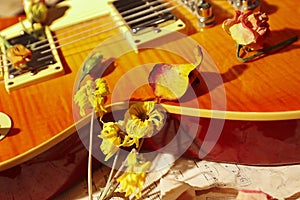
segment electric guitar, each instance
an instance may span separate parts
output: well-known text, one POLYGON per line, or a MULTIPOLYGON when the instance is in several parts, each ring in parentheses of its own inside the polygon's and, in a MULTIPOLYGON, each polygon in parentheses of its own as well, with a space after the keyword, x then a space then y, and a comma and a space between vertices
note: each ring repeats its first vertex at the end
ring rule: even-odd
MULTIPOLYGON (((95 72, 103 75, 109 84, 111 91, 115 91, 115 96, 107 100, 107 106, 125 108, 127 100, 145 100, 154 98, 152 90, 144 81, 155 63, 178 63, 193 62, 193 57, 188 49, 195 44, 200 44, 204 52, 205 63, 199 69, 199 83, 195 83, 179 101, 165 101, 161 104, 177 119, 185 118, 187 122, 198 125, 194 134, 198 147, 193 152, 196 157, 215 161, 262 165, 272 165, 300 163, 300 112, 299 61, 300 50, 298 41, 280 50, 261 57, 253 61, 242 63, 236 59, 234 42, 221 27, 224 20, 233 16, 234 8, 226 1, 210 1, 214 14, 214 26, 199 27, 199 20, 181 3, 171 2, 167 7, 174 6, 168 11, 176 17, 167 25, 173 26, 178 35, 173 39, 169 34, 157 36, 148 42, 144 28, 137 29, 140 38, 126 38, 126 20, 114 18, 119 15, 111 11, 111 3, 92 0, 85 1, 75 0, 71 2, 62 2, 52 9, 49 30, 52 34, 59 61, 56 68, 63 71, 53 76, 42 78, 27 85, 26 81, 15 88, 4 81, 0 83, 0 111, 10 116, 13 125, 8 135, 0 141, 0 171, 11 168, 36 156, 54 146, 76 132, 78 128, 89 122, 90 116, 82 118, 74 112, 73 97, 82 65, 91 52, 102 52, 106 60, 114 56, 114 62, 103 71, 95 72), (146 41, 137 46, 141 39, 146 41), (133 89, 128 92, 128 87, 133 89)), ((271 33, 265 42, 270 46, 300 34, 300 26, 298 18, 300 12, 298 2, 276 0, 271 2, 261 1, 261 10, 268 14, 271 33)), ((21 29, 20 24, 13 20, 1 19, 2 35, 7 36, 18 33, 21 29), (9 21, 16 24, 7 28, 9 21)), ((155 26, 152 31, 158 34, 163 28, 155 26)), ((194 132, 193 126, 186 126, 186 132, 194 132)), ((37 75, 45 73, 41 70, 37 75)))

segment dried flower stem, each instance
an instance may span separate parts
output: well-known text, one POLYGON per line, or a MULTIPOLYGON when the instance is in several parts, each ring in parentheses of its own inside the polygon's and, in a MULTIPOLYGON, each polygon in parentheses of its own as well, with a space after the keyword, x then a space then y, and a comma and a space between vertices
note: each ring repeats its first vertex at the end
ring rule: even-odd
POLYGON ((284 47, 289 45, 298 40, 298 36, 294 36, 294 37, 288 39, 275 45, 265 49, 251 56, 244 58, 240 57, 240 53, 244 46, 239 44, 237 46, 236 57, 237 55, 238 60, 242 62, 246 62, 251 60, 264 54, 276 49, 284 47))
POLYGON ((115 179, 112 179, 112 176, 117 162, 119 154, 119 151, 118 151, 114 159, 114 160, 111 171, 110 172, 107 182, 103 191, 101 194, 99 199, 102 200, 106 198, 107 197, 107 193, 111 186, 113 182, 111 181, 115 179))
MULTIPOLYGON (((99 200, 103 200, 107 198, 110 198, 117 187, 118 187, 119 183, 114 181, 118 178, 120 174, 123 170, 127 162, 128 157, 126 157, 126 158, 122 163, 122 164, 112 179, 109 178, 107 182, 106 186, 103 192, 102 192, 100 197, 99 200), (110 191, 107 190, 110 188, 110 191)), ((110 175, 111 175, 115 167, 114 165, 116 160, 119 153, 119 150, 117 154, 118 155, 116 155, 112 169, 110 173, 110 175)), ((143 140, 142 141, 143 143, 143 140)))
POLYGON ((89 145, 88 162, 88 188, 89 200, 92 200, 92 192, 93 194, 92 187, 92 146, 93 130, 94 114, 95 116, 94 112, 94 108, 92 111, 92 113, 90 126, 89 141, 89 145))
MULTIPOLYGON (((122 164, 112 179, 107 182, 108 183, 109 183, 108 189, 109 188, 112 186, 111 190, 107 193, 107 190, 106 192, 104 188, 104 192, 101 195, 99 199, 99 200, 103 200, 103 199, 111 197, 111 196, 117 187, 118 187, 119 183, 115 183, 116 179, 118 178, 120 174, 123 170, 127 162, 127 156, 126 158, 122 163, 122 164), (102 197, 102 195, 103 194, 106 196, 102 197)), ((115 167, 114 168, 114 164, 113 167, 111 171, 111 175, 113 171, 115 167)), ((117 156, 116 155, 114 162, 115 164, 116 158, 117 156)), ((119 155, 119 150, 118 153, 119 155)))

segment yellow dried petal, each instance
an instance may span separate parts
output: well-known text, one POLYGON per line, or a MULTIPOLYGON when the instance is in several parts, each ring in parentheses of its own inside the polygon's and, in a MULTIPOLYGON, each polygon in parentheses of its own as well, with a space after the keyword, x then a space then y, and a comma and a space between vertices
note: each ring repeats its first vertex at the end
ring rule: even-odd
POLYGON ((144 173, 134 173, 126 172, 116 179, 118 183, 119 181, 120 185, 120 188, 118 188, 119 193, 120 192, 125 192, 125 197, 127 197, 131 195, 133 195, 137 198, 140 198, 142 189, 145 182, 146 174, 144 173))
POLYGON ((96 88, 97 88, 95 92, 96 95, 106 96, 110 94, 110 93, 107 82, 105 82, 107 81, 101 78, 97 78, 99 79, 96 79, 95 84, 96 84, 96 88))
POLYGON ((106 155, 105 160, 106 161, 110 158, 118 151, 119 147, 121 144, 120 132, 121 130, 116 123, 112 122, 108 122, 103 124, 103 128, 101 132, 98 136, 100 138, 102 138, 102 142, 100 146, 101 151, 106 155))
POLYGON ((155 130, 159 130, 162 128, 164 121, 165 116, 164 115, 162 106, 153 101, 148 101, 144 102, 140 102, 132 105, 129 109, 125 114, 125 125, 127 135, 136 141, 136 145, 138 148, 138 140, 144 137, 151 137, 155 130))

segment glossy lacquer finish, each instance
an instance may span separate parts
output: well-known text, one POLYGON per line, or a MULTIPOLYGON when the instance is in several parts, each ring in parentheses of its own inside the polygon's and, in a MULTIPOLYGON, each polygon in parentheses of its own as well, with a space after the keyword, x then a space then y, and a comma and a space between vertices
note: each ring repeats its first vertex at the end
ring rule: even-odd
MULTIPOLYGON (((210 58, 199 69, 198 80, 189 89, 186 95, 177 101, 162 101, 171 116, 169 128, 175 133, 180 132, 182 137, 187 134, 194 138, 185 155, 216 161, 257 165, 270 165, 300 163, 299 144, 300 131, 299 124, 300 114, 299 62, 300 50, 298 41, 289 46, 247 63, 241 63, 236 59, 234 42, 223 30, 221 25, 224 20, 233 16, 234 11, 227 1, 215 1, 213 6, 216 17, 216 23, 213 27, 201 30, 193 23, 195 19, 180 6, 174 13, 183 18, 187 25, 186 29, 182 31, 188 39, 200 45, 205 52, 205 59, 210 58)), ((123 75, 141 65, 160 62, 171 63, 182 63, 187 61, 180 56, 152 47, 141 50, 137 55, 133 50, 127 51, 128 45, 124 38, 120 37, 117 28, 86 39, 75 38, 60 40, 60 45, 67 44, 76 39, 81 40, 75 43, 63 46, 59 51, 64 69, 66 73, 60 77, 52 79, 7 93, 2 82, 0 84, 0 111, 9 115, 13 122, 13 127, 7 137, 0 142, 0 170, 6 175, 7 170, 20 165, 41 154, 52 148, 60 142, 68 142, 67 138, 77 132, 75 124, 80 118, 75 105, 73 109, 73 87, 83 62, 94 48, 100 45, 106 59, 113 55, 117 57, 105 72, 97 71, 95 77, 101 73, 109 84, 111 91, 117 90, 118 94, 114 99, 108 98, 107 104, 132 100, 147 100, 155 98, 149 85, 138 88, 128 97, 128 88, 134 88, 136 83, 148 77, 150 68, 138 68, 138 75, 130 76, 126 79, 126 89, 120 87, 119 81, 123 75)), ((261 9, 268 14, 271 33, 266 40, 266 46, 271 46, 286 39, 300 35, 300 24, 298 18, 300 14, 300 3, 296 1, 275 1, 262 1, 261 9)), ((79 24, 73 22, 70 26, 53 30, 59 40, 77 33, 79 24)), ((161 140, 168 131, 164 129, 160 137, 144 143, 146 149, 159 149, 166 144, 167 139, 161 140)), ((182 51, 192 56, 192 51, 189 47, 189 42, 168 41, 167 46, 173 49, 182 51)), ((96 21, 114 23, 109 16, 103 16, 80 23, 87 25, 92 24, 96 21)), ((11 23, 17 22, 13 19, 1 19, 1 28, 7 27, 11 23)), ((18 176, 4 175, 0 179, 10 182, 18 176)), ((82 119, 87 123, 89 117, 82 119)), ((59 176, 60 172, 54 176, 59 176)), ((104 27, 99 29, 108 29, 104 27)))
POLYGON ((272 165, 295 164, 299 163, 299 120, 293 120, 271 121, 266 122, 258 121, 250 121, 248 122, 236 120, 226 120, 202 118, 188 117, 184 116, 172 115, 172 123, 165 129, 161 135, 159 134, 150 139, 146 148, 148 149, 178 154, 178 155, 185 151, 184 155, 193 158, 200 158, 213 161, 244 164, 259 165, 272 165), (221 127, 222 129, 221 133, 218 132, 221 127), (186 145, 190 145, 188 149, 186 145))
MULTIPOLYGON (((0 199, 15 199, 26 200, 30 199, 35 200, 48 199, 52 199, 79 181, 81 181, 87 174, 87 162, 88 152, 78 134, 73 134, 48 150, 29 160, 24 162, 21 164, 6 170, 0 172, 0 199)), ((99 160, 93 159, 93 168, 98 168, 100 164, 99 160)), ((89 126, 83 128, 82 132, 88 132, 89 126)))

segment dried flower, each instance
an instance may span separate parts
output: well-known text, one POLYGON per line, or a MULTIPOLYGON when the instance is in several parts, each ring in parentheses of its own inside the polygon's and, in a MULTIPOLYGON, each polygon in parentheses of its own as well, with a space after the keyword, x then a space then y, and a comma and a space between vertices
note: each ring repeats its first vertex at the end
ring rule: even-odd
POLYGON ((93 96, 93 92, 95 88, 93 81, 89 80, 88 80, 85 85, 82 86, 76 93, 74 97, 74 102, 79 105, 80 111, 80 115, 83 116, 86 114, 85 111, 85 110, 91 106, 90 100, 89 98, 93 96))
POLYGON ((95 83, 96 85, 96 87, 95 96, 101 95, 99 96, 106 96, 110 94, 109 89, 107 83, 104 79, 98 78, 100 79, 96 79, 95 83))
POLYGON ((162 127, 163 126, 164 118, 163 110, 162 106, 157 104, 153 101, 148 101, 144 102, 140 102, 132 105, 129 109, 125 114, 126 132, 136 145, 137 148, 139 145, 139 139, 145 137, 151 137, 155 130, 159 131, 162 127))
POLYGON ((96 88, 94 92, 94 98, 92 102, 93 107, 95 108, 95 112, 97 112, 101 119, 102 115, 107 112, 106 108, 104 107, 105 97, 110 94, 109 89, 107 83, 104 79, 99 78, 98 80, 97 78, 95 82, 96 88))
POLYGON ((85 111, 86 109, 91 107, 92 106, 98 114, 100 118, 102 117, 105 112, 107 112, 104 106, 105 96, 106 96, 110 93, 107 85, 106 81, 100 78, 95 80, 95 82, 90 80, 86 81, 85 85, 82 86, 76 93, 74 97, 74 99, 75 103, 79 105, 80 111, 80 115, 83 116, 86 114, 85 111))
POLYGON ((103 124, 103 128, 99 136, 98 137, 102 139, 102 142, 100 146, 101 151, 106 155, 105 160, 106 161, 114 155, 117 151, 121 145, 121 130, 118 124, 113 122, 108 122, 103 124))
POLYGON ((32 53, 31 50, 27 49, 24 45, 20 44, 17 44, 13 45, 8 48, 6 53, 7 59, 11 62, 13 66, 17 68, 21 68, 26 65, 26 63, 30 61, 32 57, 32 53))
POLYGON ((127 158, 127 168, 125 172, 119 177, 117 178, 117 182, 121 183, 120 184, 120 188, 119 186, 118 191, 123 192, 125 192, 125 197, 129 197, 128 196, 133 194, 136 198, 140 198, 143 185, 144 185, 146 176, 146 171, 149 170, 150 166, 151 166, 151 162, 146 162, 140 157, 138 157, 138 153, 134 148, 130 153, 127 158))
POLYGON ((268 21, 268 17, 265 13, 250 11, 244 13, 240 11, 236 11, 235 15, 232 19, 228 19, 223 22, 222 26, 224 30, 228 33, 237 44, 236 53, 237 59, 242 62, 246 62, 253 59, 277 49, 287 46, 298 40, 298 36, 295 36, 272 46, 264 49, 264 40, 270 31, 268 21), (252 55, 248 55, 249 52, 252 52, 252 55), (253 53, 253 51, 258 51, 257 53, 253 53), (247 56, 245 56, 245 52, 247 56))
POLYGON ((47 16, 48 9, 46 5, 44 0, 24 0, 23 2, 24 6, 24 10, 26 14, 27 19, 32 23, 41 23, 45 21, 47 16))
POLYGON ((235 11, 235 15, 232 19, 228 19, 223 22, 223 28, 232 38, 238 44, 245 46, 249 49, 254 50, 262 49, 265 35, 269 32, 268 16, 264 13, 262 13, 259 11, 255 12, 251 11, 244 13, 240 11, 235 11))

